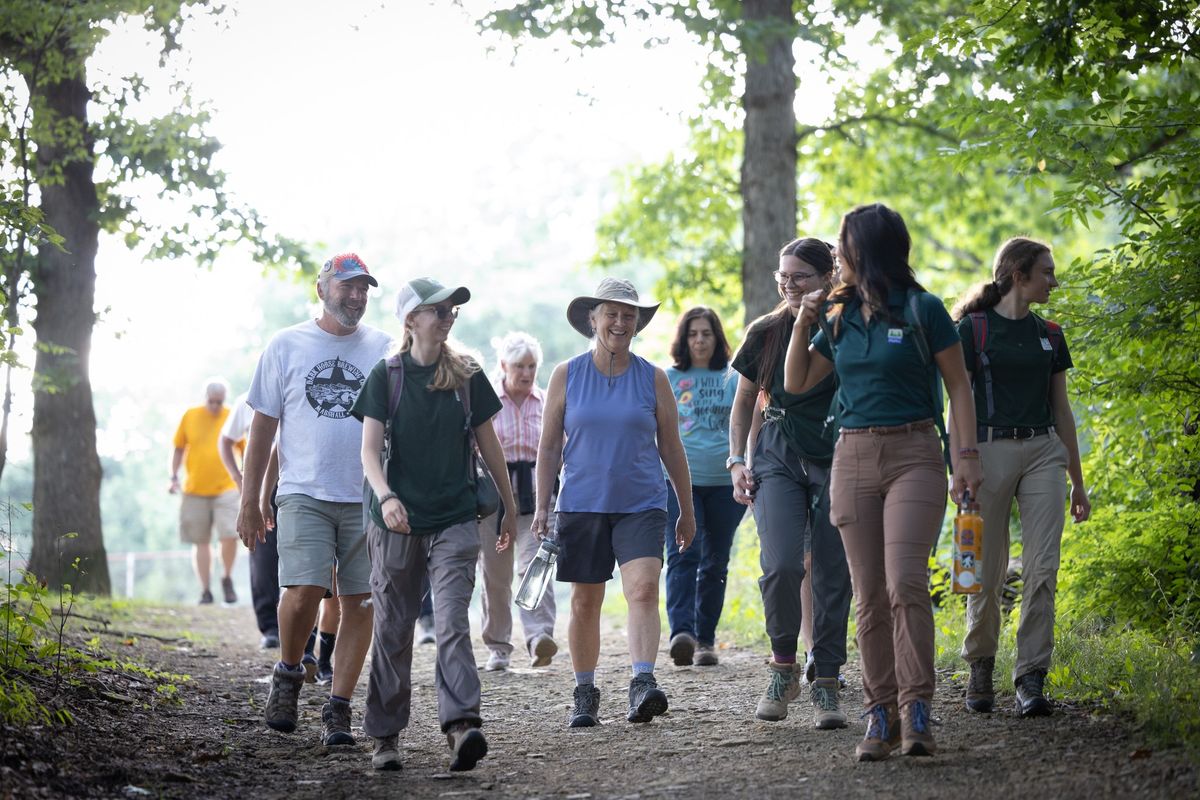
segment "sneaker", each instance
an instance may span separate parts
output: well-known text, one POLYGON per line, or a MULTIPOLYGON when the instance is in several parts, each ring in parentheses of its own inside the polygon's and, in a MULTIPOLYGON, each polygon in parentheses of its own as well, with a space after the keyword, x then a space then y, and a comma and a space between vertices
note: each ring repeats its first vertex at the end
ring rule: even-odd
POLYGON ((305 675, 304 682, 312 684, 316 683, 316 677, 318 666, 317 658, 312 653, 305 653, 302 658, 301 665, 303 667, 305 675))
POLYGON ((260 640, 260 649, 267 650, 272 650, 278 648, 280 644, 278 633, 274 632, 270 632, 263 634, 260 640))
POLYGON ((295 730, 298 718, 298 696, 304 680, 303 670, 290 670, 281 663, 277 663, 273 670, 270 690, 265 711, 265 720, 268 727, 282 732, 289 733, 295 730))
POLYGON ((675 666, 692 666, 693 658, 697 643, 696 639, 689 633, 679 633, 671 638, 669 646, 669 654, 675 666))
POLYGON ((238 597, 231 577, 224 577, 222 580, 223 605, 228 606, 232 606, 237 603, 238 597))
POLYGON ((436 644, 436 638, 433 617, 420 617, 418 621, 418 627, 417 644, 421 645, 428 644, 436 644))
POLYGON ((592 727, 600 724, 598 713, 600 701, 600 690, 592 684, 575 686, 573 698, 574 705, 568 726, 572 728, 583 727, 592 727))
POLYGON ((355 741, 350 729, 351 717, 351 708, 349 702, 330 698, 322 708, 322 743, 326 746, 354 745, 355 741))
POLYGON ((1044 694, 1045 671, 1035 670, 1027 673, 1016 679, 1016 711, 1020 717, 1049 716, 1052 712, 1052 706, 1044 694))
POLYGON ((449 767, 450 771, 468 771, 473 769, 477 762, 487 754, 488 750, 487 742, 481 730, 472 723, 460 721, 452 724, 447 733, 448 742, 454 754, 449 767))
POLYGON ((904 705, 900 710, 901 720, 901 754, 907 756, 932 756, 936 751, 936 746, 930 730, 931 723, 929 702, 922 700, 914 700, 904 705))
POLYGON ((844 712, 840 710, 838 697, 839 691, 837 678, 818 678, 809 684, 811 700, 814 708, 814 728, 821 730, 839 729, 847 726, 847 718, 844 712))
POLYGON ((699 643, 696 648, 692 663, 695 666, 713 666, 718 665, 719 661, 714 644, 709 644, 699 643))
POLYGON ((398 733, 384 737, 373 737, 374 746, 372 757, 372 767, 377 770, 384 770, 391 771, 400 770, 402 766, 398 751, 398 733))
POLYGON ((629 695, 629 711, 627 715, 627 721, 634 723, 650 722, 653 717, 665 713, 668 708, 668 702, 666 694, 659 688, 652 673, 640 673, 631 680, 629 695))
POLYGON ((860 762, 882 761, 888 758, 892 750, 902 744, 899 709, 893 704, 877 704, 861 715, 868 720, 864 738, 856 746, 856 754, 860 762))
POLYGON ((198 602, 199 605, 206 605, 213 604, 214 598, 212 592, 206 587, 202 592, 202 593, 198 602))
POLYGON ((558 646, 552 637, 546 634, 539 634, 530 642, 531 667, 545 667, 550 665, 553 657, 558 651, 558 646))
POLYGON ((967 709, 974 712, 987 713, 993 711, 994 699, 993 674, 995 662, 995 657, 972 659, 970 663, 970 675, 966 692, 965 704, 967 709))
POLYGON ((331 685, 333 678, 333 671, 331 663, 318 662, 315 680, 316 685, 325 686, 331 685))
POLYGON ((799 697, 801 688, 798 671, 795 664, 779 664, 772 661, 769 665, 770 669, 770 681, 763 695, 758 702, 755 714, 757 719, 767 721, 781 721, 787 717, 788 704, 799 697))

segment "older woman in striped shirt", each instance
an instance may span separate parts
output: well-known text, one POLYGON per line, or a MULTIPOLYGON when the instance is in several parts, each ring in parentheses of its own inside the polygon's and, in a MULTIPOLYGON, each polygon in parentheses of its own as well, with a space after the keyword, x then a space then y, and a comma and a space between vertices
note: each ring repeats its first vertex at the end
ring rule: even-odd
MULTIPOLYGON (((517 545, 496 553, 495 544, 499 523, 496 514, 480 522, 481 547, 479 561, 483 575, 482 610, 483 640, 490 653, 485 669, 491 671, 504 670, 510 665, 512 649, 512 589, 515 557, 522 578, 538 547, 538 539, 530 531, 534 507, 534 468, 542 425, 544 395, 536 383, 536 374, 543 357, 539 342, 527 333, 513 331, 495 344, 501 378, 494 386, 503 408, 492 422, 503 449, 519 511, 517 545)), ((553 592, 548 592, 534 611, 520 610, 525 646, 534 668, 549 665, 558 648, 553 638, 556 608, 553 592)))

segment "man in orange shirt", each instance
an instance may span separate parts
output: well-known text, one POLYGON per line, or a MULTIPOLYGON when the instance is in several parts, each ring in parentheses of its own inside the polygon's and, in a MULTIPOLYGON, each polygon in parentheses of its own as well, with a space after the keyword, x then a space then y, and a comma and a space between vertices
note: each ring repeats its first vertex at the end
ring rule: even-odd
POLYGON ((200 604, 212 604, 213 596, 210 587, 212 530, 215 526, 219 537, 223 570, 222 586, 224 604, 233 605, 238 601, 231 576, 239 542, 236 527, 239 494, 237 487, 222 462, 218 448, 218 439, 229 409, 224 406, 227 390, 224 380, 209 380, 205 388, 206 404, 188 409, 184 414, 174 436, 174 449, 171 461, 169 493, 174 494, 180 491, 179 471, 181 464, 187 468, 180 511, 180 539, 185 543, 194 545, 194 568, 202 589, 200 604))

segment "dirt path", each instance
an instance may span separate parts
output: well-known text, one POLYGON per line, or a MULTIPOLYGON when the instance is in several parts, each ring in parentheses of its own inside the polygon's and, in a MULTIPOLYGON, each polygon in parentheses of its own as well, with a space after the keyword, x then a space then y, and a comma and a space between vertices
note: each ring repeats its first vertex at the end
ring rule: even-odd
MULTIPOLYGON (((482 673, 484 719, 491 752, 472 773, 447 773, 449 751, 436 723, 432 645, 416 649, 413 722, 401 737, 402 772, 378 773, 371 769, 369 740, 358 731, 358 747, 327 749, 318 744, 323 689, 307 685, 302 695, 299 731, 288 736, 268 730, 261 719, 272 655, 260 651, 249 609, 145 608, 123 627, 170 638, 187 630, 187 638, 174 641, 106 636, 104 641, 159 669, 193 676, 179 688, 180 704, 165 702, 151 684, 106 676, 106 694, 79 690, 71 703, 79 724, 67 729, 24 731, 0 748, 0 797, 357 798, 541 797, 548 798, 764 797, 881 798, 1053 798, 1196 797, 1200 789, 1198 769, 1181 754, 1141 751, 1115 719, 1063 705, 1048 719, 1020 720, 1006 713, 969 716, 961 707, 962 686, 942 678, 934 706, 939 754, 933 759, 894 758, 881 764, 858 764, 852 754, 864 724, 856 718, 847 730, 822 733, 811 728, 807 702, 781 723, 756 722, 752 712, 765 680, 764 654, 736 648, 725 649, 716 668, 675 668, 661 653, 657 677, 672 702, 669 713, 639 727, 623 721, 629 675, 622 632, 615 624, 606 632, 598 678, 602 691, 601 728, 572 730, 565 727, 573 681, 565 652, 546 670, 515 668, 506 673, 482 673)), ((847 671, 846 708, 859 708, 858 676, 853 664, 847 671)), ((355 700, 354 726, 360 726, 365 673, 355 700)), ((487 656, 476 637, 479 664, 487 656)))

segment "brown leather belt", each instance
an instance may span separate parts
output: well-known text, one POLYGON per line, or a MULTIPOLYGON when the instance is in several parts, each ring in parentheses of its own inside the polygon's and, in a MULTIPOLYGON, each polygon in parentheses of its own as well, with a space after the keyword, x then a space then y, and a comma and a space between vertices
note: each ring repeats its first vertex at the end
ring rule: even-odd
POLYGON ((864 434, 869 433, 883 435, 931 430, 936 427, 932 418, 894 426, 872 426, 864 428, 841 428, 841 434, 864 434))

